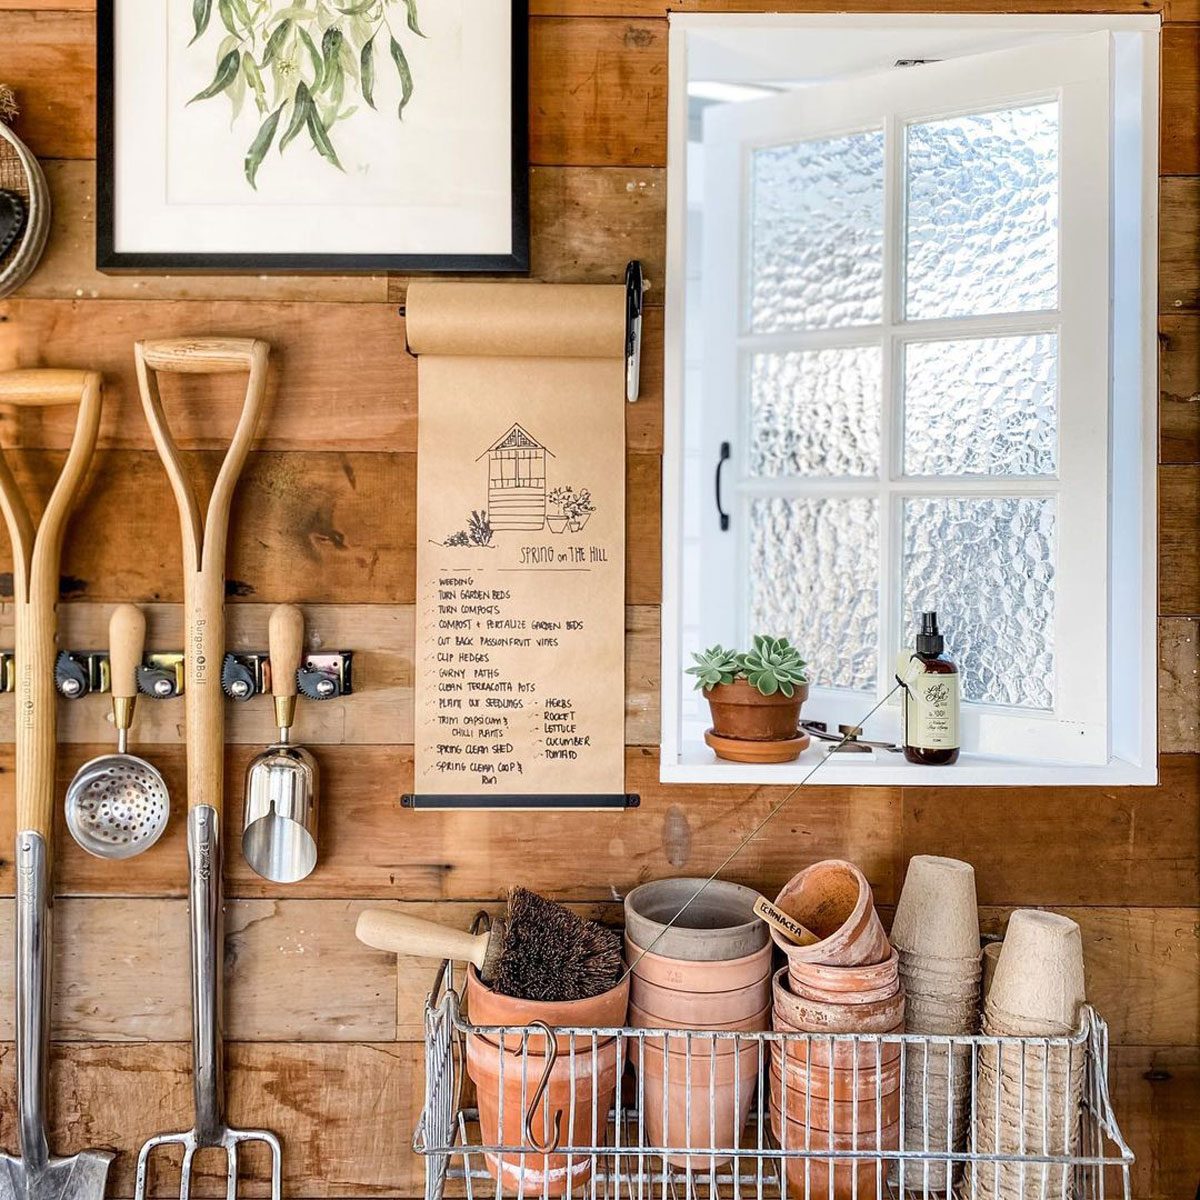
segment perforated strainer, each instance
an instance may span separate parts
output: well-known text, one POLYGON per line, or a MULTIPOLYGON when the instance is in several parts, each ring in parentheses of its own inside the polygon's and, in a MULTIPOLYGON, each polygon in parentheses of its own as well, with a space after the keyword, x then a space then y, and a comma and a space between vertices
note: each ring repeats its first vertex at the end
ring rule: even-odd
POLYGON ((101 756, 84 764, 73 779, 66 796, 66 817, 69 830, 81 848, 100 858, 121 859, 135 855, 155 844, 165 828, 169 813, 169 793, 162 775, 152 764, 127 752, 128 734, 136 699, 136 671, 142 657, 145 632, 145 616, 133 605, 118 606, 110 621, 110 661, 114 719, 118 735, 117 753, 101 756))

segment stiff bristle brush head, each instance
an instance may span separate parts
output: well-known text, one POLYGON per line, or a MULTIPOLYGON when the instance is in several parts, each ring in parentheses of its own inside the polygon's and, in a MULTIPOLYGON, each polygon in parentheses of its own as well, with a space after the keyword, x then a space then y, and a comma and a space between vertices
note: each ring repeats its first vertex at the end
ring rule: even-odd
POLYGON ((612 930, 582 918, 560 905, 523 888, 512 888, 508 897, 507 928, 493 986, 501 993, 520 999, 560 1002, 585 999, 601 994, 617 985, 624 970, 620 937, 612 930))

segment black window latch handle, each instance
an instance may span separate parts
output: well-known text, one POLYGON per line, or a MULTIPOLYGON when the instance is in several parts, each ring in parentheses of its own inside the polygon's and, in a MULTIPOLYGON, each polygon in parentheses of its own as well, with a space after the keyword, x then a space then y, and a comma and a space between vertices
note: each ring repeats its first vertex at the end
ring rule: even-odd
POLYGON ((716 506, 720 524, 720 528, 723 533, 730 529, 730 515, 723 509, 722 498, 722 470, 725 464, 731 457, 731 446, 729 442, 722 442, 720 446, 720 452, 715 474, 715 494, 716 506))

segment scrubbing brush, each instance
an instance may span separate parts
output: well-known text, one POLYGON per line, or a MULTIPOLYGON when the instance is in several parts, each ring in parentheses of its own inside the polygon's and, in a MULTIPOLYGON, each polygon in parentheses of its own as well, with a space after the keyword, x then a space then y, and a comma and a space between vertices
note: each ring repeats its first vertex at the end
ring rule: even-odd
POLYGON ((620 938, 613 930, 582 918, 566 908, 521 887, 510 889, 505 917, 494 921, 490 930, 474 935, 397 912, 365 909, 358 918, 355 935, 367 945, 399 955, 458 960, 475 964, 483 981, 502 994, 521 999, 558 1002, 587 999, 616 987, 624 970, 620 938))

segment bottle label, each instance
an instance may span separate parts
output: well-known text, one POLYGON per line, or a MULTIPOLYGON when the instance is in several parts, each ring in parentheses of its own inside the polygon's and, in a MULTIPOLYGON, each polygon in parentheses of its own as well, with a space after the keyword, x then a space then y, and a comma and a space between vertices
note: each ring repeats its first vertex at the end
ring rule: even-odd
POLYGON ((959 675, 923 672, 906 681, 908 686, 906 722, 908 744, 921 749, 954 749, 959 747, 959 675))

